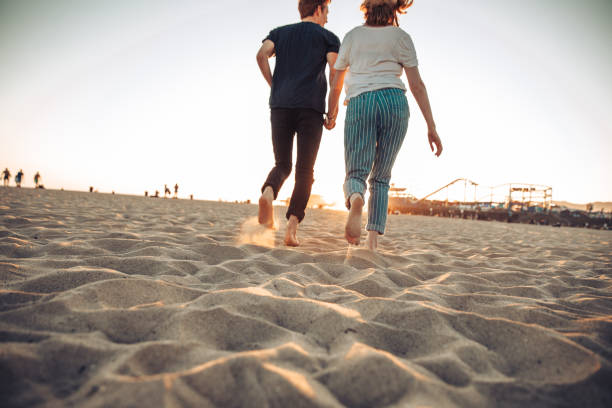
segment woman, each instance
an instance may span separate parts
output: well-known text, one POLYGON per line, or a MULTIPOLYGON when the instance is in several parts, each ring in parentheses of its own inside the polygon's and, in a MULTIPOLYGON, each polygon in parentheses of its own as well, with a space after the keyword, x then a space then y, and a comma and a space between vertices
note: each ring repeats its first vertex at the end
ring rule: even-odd
POLYGON ((344 134, 346 176, 344 186, 345 199, 349 213, 345 230, 346 239, 351 244, 359 245, 361 230, 361 217, 367 178, 370 188, 370 195, 368 204, 367 247, 376 251, 378 235, 384 234, 387 212, 389 183, 393 165, 407 131, 409 113, 404 84, 401 79, 402 71, 406 73, 410 89, 415 98, 426 121, 430 146, 438 157, 442 151, 442 145, 436 129, 426 89, 418 71, 416 53, 410 36, 399 27, 397 14, 404 14, 406 9, 412 5, 412 0, 365 0, 361 6, 366 22, 350 31, 343 40, 335 66, 337 73, 332 83, 328 106, 329 110, 325 124, 328 129, 334 128, 338 109, 338 101, 344 82, 345 72, 350 68, 346 83, 346 114, 344 134))

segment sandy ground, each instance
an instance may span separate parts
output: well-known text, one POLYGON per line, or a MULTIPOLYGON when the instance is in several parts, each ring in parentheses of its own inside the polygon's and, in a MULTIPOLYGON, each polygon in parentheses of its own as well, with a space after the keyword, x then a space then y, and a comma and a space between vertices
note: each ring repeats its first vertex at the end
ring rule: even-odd
POLYGON ((295 250, 282 247, 284 207, 275 208, 282 229, 263 233, 255 224, 256 206, 252 205, 7 188, 0 190, 0 402, 3 407, 31 406, 120 407, 383 407, 612 407, 612 232, 411 216, 391 216, 378 254, 348 247, 342 237, 345 212, 310 210, 298 233, 304 244, 295 250))

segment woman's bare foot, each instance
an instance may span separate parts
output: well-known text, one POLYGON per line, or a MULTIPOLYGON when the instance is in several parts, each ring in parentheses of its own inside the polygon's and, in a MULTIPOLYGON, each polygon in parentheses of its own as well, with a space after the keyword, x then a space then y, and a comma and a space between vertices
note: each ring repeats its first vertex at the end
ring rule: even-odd
POLYGON ((266 226, 268 228, 274 228, 273 204, 274 198, 274 193, 271 187, 267 186, 264 190, 259 200, 259 207, 258 220, 259 224, 266 226))
POLYGON ((284 241, 285 245, 295 247, 299 246, 299 241, 297 238, 297 229, 299 222, 298 218, 292 214, 288 221, 284 241))
POLYGON ((349 199, 351 204, 345 228, 345 237, 349 244, 359 245, 361 232, 361 219, 362 211, 364 204, 364 200, 360 194, 354 193, 349 199))
POLYGON ((377 239, 379 234, 378 231, 368 231, 366 242, 368 249, 375 252, 377 249, 377 239))

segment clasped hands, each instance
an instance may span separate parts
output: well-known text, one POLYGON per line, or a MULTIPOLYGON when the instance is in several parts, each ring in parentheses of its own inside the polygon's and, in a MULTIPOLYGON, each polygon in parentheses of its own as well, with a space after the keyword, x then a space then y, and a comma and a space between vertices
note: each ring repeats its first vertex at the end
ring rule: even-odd
POLYGON ((325 114, 325 118, 324 125, 327 130, 331 130, 335 127, 336 123, 336 120, 338 112, 338 108, 336 107, 336 108, 325 114))

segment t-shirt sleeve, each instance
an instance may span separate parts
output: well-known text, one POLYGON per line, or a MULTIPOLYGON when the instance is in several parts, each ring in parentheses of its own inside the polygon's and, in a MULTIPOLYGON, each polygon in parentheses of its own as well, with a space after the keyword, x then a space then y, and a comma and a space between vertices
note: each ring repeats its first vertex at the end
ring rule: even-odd
POLYGON ((267 40, 271 40, 272 42, 276 44, 277 43, 278 33, 279 32, 278 28, 274 28, 262 41, 262 43, 267 40))
POLYGON ((409 34, 403 32, 400 37, 398 44, 398 59, 400 64, 405 68, 410 67, 414 67, 418 65, 418 59, 417 61, 416 51, 412 40, 409 34))
POLYGON ((344 38, 340 47, 338 55, 334 67, 334 69, 341 71, 346 70, 349 65, 349 57, 351 45, 351 41, 348 33, 344 38))
POLYGON ((330 32, 327 39, 327 48, 326 53, 330 53, 330 52, 334 53, 338 53, 339 51, 340 45, 340 41, 338 37, 334 34, 330 32))

